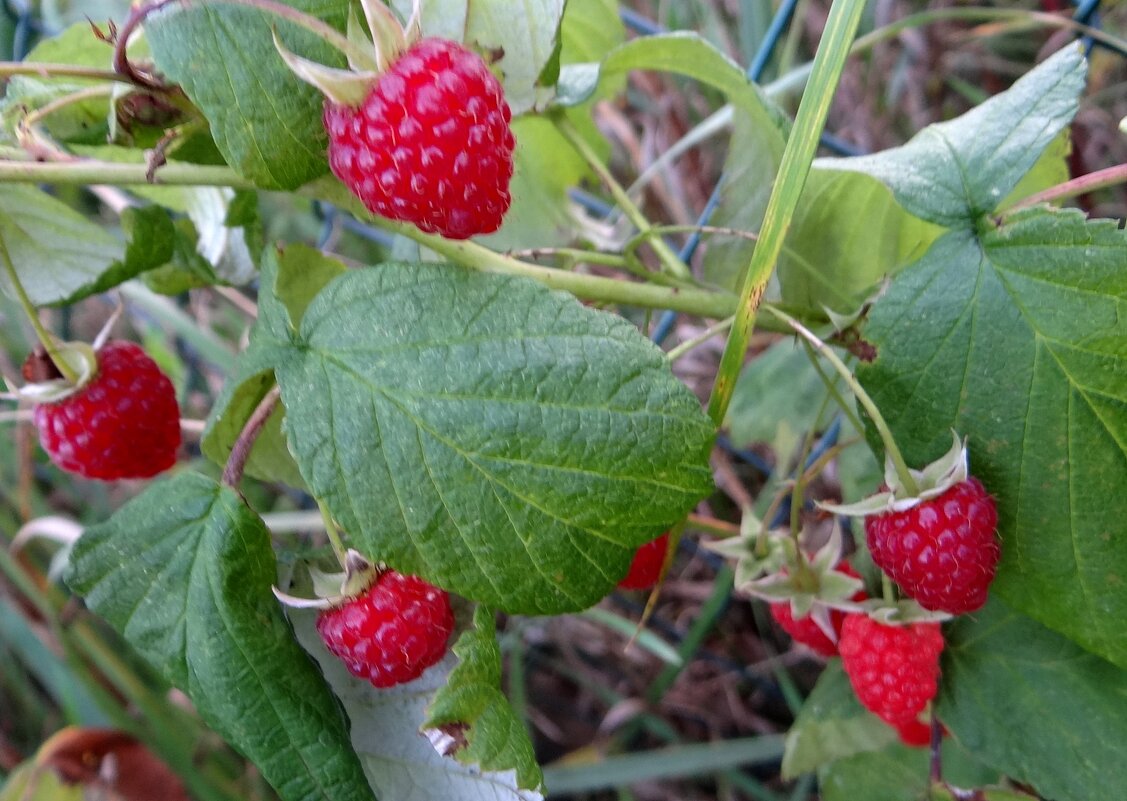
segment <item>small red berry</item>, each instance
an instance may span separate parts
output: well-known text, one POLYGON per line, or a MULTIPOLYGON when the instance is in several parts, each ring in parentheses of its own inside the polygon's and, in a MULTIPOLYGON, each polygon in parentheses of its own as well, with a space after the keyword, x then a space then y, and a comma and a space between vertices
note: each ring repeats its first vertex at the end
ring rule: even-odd
POLYGON ((914 718, 893 724, 901 741, 905 744, 914 747, 925 747, 930 745, 931 739, 931 726, 914 718))
POLYGON ((499 82, 479 55, 454 42, 436 38, 424 38, 412 46, 378 78, 359 107, 355 108, 326 101, 323 121, 329 137, 329 163, 333 172, 372 212, 389 218, 414 223, 422 230, 458 240, 498 230, 511 201, 508 189, 513 169, 514 140, 510 126, 511 113, 499 82))
POLYGON ((179 409, 173 385, 156 364, 137 344, 124 341, 110 341, 97 352, 97 371, 93 378, 75 393, 57 401, 42 403, 35 407, 34 417, 42 446, 55 464, 63 469, 85 477, 105 480, 150 478, 175 464, 181 438, 179 409))
POLYGON ((328 649, 343 661, 349 672, 379 688, 386 688, 416 679, 429 667, 442 659, 447 649, 447 642, 454 628, 454 619, 448 593, 415 576, 405 576, 392 569, 381 573, 367 590, 337 606, 321 612, 315 626, 328 649))
POLYGON ((940 669, 939 658, 945 644, 939 623, 925 622, 899 626, 884 625, 862 614, 848 614, 842 628, 839 647, 844 669, 859 700, 864 706, 890 725, 901 726, 917 718, 937 693, 940 669))
MULTIPOLYGON (((806 646, 817 653, 828 658, 838 654, 838 646, 815 621, 812 614, 798 619, 794 618, 790 601, 780 601, 769 604, 771 614, 780 627, 790 635, 792 639, 806 646)), ((846 613, 839 610, 830 610, 830 622, 839 640, 846 613)), ((836 566, 835 570, 858 579, 860 575, 845 561, 836 566)), ((863 590, 859 590, 852 598, 853 602, 864 600, 867 596, 863 590)))
POLYGON ((654 540, 639 547, 634 556, 627 574, 617 583, 620 588, 631 590, 642 590, 652 588, 657 582, 669 548, 669 536, 667 532, 654 540))
POLYGON ((1000 555, 1000 548, 996 539, 997 513, 994 501, 978 479, 972 477, 954 485, 939 497, 923 501, 908 510, 887 512, 865 518, 867 541, 874 562, 924 608, 960 614, 977 610, 985 604, 1000 555))

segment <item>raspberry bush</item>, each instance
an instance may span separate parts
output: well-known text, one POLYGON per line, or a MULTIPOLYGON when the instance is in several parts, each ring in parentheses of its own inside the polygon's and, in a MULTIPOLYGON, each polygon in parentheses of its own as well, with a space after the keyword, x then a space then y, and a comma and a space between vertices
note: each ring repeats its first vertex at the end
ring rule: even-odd
MULTIPOLYGON (((624 36, 616 4, 595 0, 434 4, 373 0, 155 0, 106 23, 77 23, 39 41, 24 61, 0 61, 0 281, 9 421, 36 426, 45 455, 11 429, 19 498, 47 486, 70 518, 47 515, 46 503, 11 503, 18 557, 3 551, 5 643, 21 643, 24 662, 59 653, 84 689, 60 702, 86 750, 143 742, 180 783, 167 792, 200 799, 541 799, 559 787, 600 789, 565 765, 542 770, 528 727, 519 654, 524 630, 568 614, 617 625, 666 664, 649 685, 652 703, 678 679, 706 632, 691 630, 678 651, 644 628, 686 553, 721 564, 708 608, 753 603, 761 642, 803 642, 820 673, 784 737, 749 737, 749 749, 775 761, 797 797, 1049 799, 1115 798, 1127 781, 1118 746, 1126 739, 1127 563, 1127 239, 1121 223, 1066 202, 1127 181, 1123 164, 1092 174, 1069 173, 1070 129, 1085 93, 1090 62, 1065 18, 1019 10, 947 9, 939 17, 1051 25, 1043 56, 1009 86, 974 92, 971 110, 922 128, 900 146, 856 157, 818 157, 818 143, 851 49, 864 54, 894 28, 869 33, 862 0, 833 0, 810 66, 759 84, 703 35, 687 32, 624 36), (715 196, 669 201, 706 212, 694 226, 639 200, 607 135, 637 80, 661 81, 692 121, 678 145, 663 142, 640 186, 720 130, 729 136, 715 196), (621 588, 646 591, 633 622, 591 607, 621 588), (195 742, 206 728, 253 764, 260 787, 234 754, 202 760, 195 742), (613 201, 612 215, 598 220, 575 202, 578 184, 613 201), (667 319, 697 326, 663 351, 667 319), (731 464, 765 465, 753 480, 731 464)), ((0 799, 21 798, 33 781, 75 781, 122 797, 135 769, 56 774, 74 740, 62 737, 12 772, 0 799)), ((1108 52, 1127 52, 1117 34, 1081 28, 1108 52)), ((622 743, 643 732, 642 717, 621 726, 622 743)))

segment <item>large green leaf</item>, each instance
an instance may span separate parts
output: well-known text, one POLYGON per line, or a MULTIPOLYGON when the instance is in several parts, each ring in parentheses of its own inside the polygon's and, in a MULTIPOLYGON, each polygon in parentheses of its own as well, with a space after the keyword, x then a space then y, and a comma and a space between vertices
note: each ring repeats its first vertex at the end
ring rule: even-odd
POLYGON ((1016 82, 1009 90, 988 100, 957 119, 928 126, 904 146, 865 157, 845 159, 826 159, 819 162, 824 167, 862 172, 875 177, 891 188, 898 202, 911 213, 923 219, 948 227, 972 227, 979 216, 994 210, 1035 165, 1045 150, 1070 122, 1078 107, 1078 99, 1085 86, 1086 64, 1080 47, 1070 44, 1016 82))
MULTIPOLYGON (((216 144, 230 166, 262 188, 293 189, 328 172, 326 155, 327 139, 321 120, 323 101, 318 91, 296 78, 286 67, 274 47, 271 31, 274 26, 287 47, 303 56, 331 66, 344 66, 343 56, 320 39, 286 21, 255 8, 222 4, 175 5, 150 15, 145 26, 158 68, 181 87, 209 120, 216 144)), ((346 0, 290 0, 290 4, 343 30, 347 14, 346 0)))
MULTIPOLYGON (((124 244, 100 226, 44 192, 30 185, 8 185, 0 195, 0 258, 10 258, 24 288, 34 305, 66 304, 115 286, 145 270, 164 264, 171 257, 174 237, 172 222, 165 210, 157 208, 129 209, 122 215, 122 225, 129 242, 124 244)), ((0 289, 9 294, 14 290, 0 269, 0 289)))
POLYGON ((250 758, 285 801, 366 801, 372 797, 348 736, 339 707, 315 667, 298 645, 271 590, 277 572, 267 528, 235 491, 193 472, 155 483, 105 523, 87 530, 74 547, 67 582, 95 611, 117 629, 140 654, 189 695, 204 721, 250 758))
POLYGON ((260 335, 247 358, 274 367, 286 410, 286 436, 311 493, 325 501, 360 551, 478 601, 510 611, 547 613, 584 608, 605 595, 625 572, 634 550, 680 518, 712 485, 707 459, 713 432, 696 399, 672 375, 662 354, 623 319, 584 307, 572 298, 527 280, 469 272, 457 267, 388 264, 348 273, 332 281, 311 303, 297 327, 274 295, 275 269, 266 263, 260 300, 260 335))
MULTIPOLYGON (((534 787, 542 783, 528 736, 511 712, 488 719, 466 704, 457 704, 458 717, 466 727, 465 733, 497 748, 484 756, 492 767, 470 758, 465 763, 442 753, 420 730, 431 727, 427 719, 427 707, 437 695, 448 694, 447 682, 460 683, 453 674, 468 668, 475 676, 480 675, 474 667, 480 654, 490 649, 480 633, 491 626, 491 620, 479 629, 467 629, 456 648, 462 655, 461 661, 452 652, 413 681, 390 689, 379 689, 349 674, 341 660, 329 653, 315 628, 316 614, 309 610, 289 611, 299 643, 317 660, 328 682, 350 716, 350 738, 371 787, 380 798, 402 801, 542 801, 541 792, 518 785, 518 770, 526 779, 523 784, 534 787), (468 655, 462 641, 473 641, 468 655)), ((494 683, 493 688, 507 709, 507 704, 494 683)))
POLYGON ((1074 643, 995 601, 973 616, 961 618, 948 629, 939 711, 948 728, 964 747, 1016 779, 1033 785, 1041 795, 1058 801, 1083 801, 1118 798, 1127 784, 1127 764, 1123 759, 1122 743, 1127 742, 1127 672, 1081 650, 1074 643))
MULTIPOLYGON (((883 750, 861 753, 823 766, 818 772, 822 801, 922 801, 929 798, 929 750, 924 748, 914 748, 897 743, 883 750)), ((944 741, 942 753, 943 779, 961 788, 977 788, 1000 783, 999 771, 988 769, 949 738, 944 741)), ((983 801, 1008 801, 1012 796, 994 794, 987 789, 986 795, 975 797, 983 801)))
POLYGON ((877 347, 877 361, 859 368, 858 375, 883 412, 910 463, 923 464, 949 447, 951 428, 970 437, 971 468, 998 500, 1002 555, 994 590, 1018 609, 1120 665, 1127 665, 1127 594, 1123 590, 1127 553, 1115 537, 1127 516, 1127 300, 1127 235, 1111 221, 1086 222, 1080 212, 1039 209, 1016 215, 1007 226, 977 236, 971 231, 952 231, 936 242, 927 255, 897 278, 874 308, 864 334, 877 347))
POLYGON ((486 607, 478 607, 474 612, 473 626, 462 634, 453 650, 460 661, 450 674, 446 686, 439 690, 427 710, 426 726, 430 728, 457 727, 466 743, 455 751, 456 758, 469 765, 479 765, 487 771, 515 770, 518 786, 534 790, 542 788, 543 778, 525 728, 517 718, 501 689, 501 654, 496 638, 494 613, 486 607))

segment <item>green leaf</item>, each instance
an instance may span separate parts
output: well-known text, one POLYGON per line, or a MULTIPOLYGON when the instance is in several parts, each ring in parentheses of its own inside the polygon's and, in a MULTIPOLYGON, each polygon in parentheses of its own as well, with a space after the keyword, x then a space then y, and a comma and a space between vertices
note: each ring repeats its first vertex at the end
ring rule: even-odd
MULTIPOLYGON (((187 6, 178 4, 153 14, 146 20, 146 30, 158 68, 179 85, 209 120, 216 145, 230 166, 262 188, 293 189, 328 172, 326 153, 327 140, 321 119, 324 100, 316 90, 296 78, 287 68, 273 45, 271 31, 274 26, 287 46, 299 55, 335 67, 345 66, 342 54, 309 32, 266 12, 237 5, 209 4, 187 6)), ((344 31, 348 4, 342 0, 291 0, 290 4, 344 31)))
POLYGON ((203 720, 254 762, 285 801, 369 801, 371 795, 359 763, 350 746, 343 716, 322 678, 297 643, 270 588, 275 580, 275 564, 267 528, 235 491, 199 474, 186 473, 155 483, 105 523, 87 530, 75 546, 66 583, 85 597, 88 605, 124 635, 131 645, 172 683, 188 693, 203 720))
POLYGON ((865 752, 882 750, 897 740, 896 731, 860 705, 838 660, 833 660, 827 665, 788 733, 782 767, 783 778, 794 778, 831 762, 865 752))
MULTIPOLYGON (((551 89, 540 84, 541 75, 557 50, 560 22, 564 9, 564 0, 495 0, 485 3, 466 0, 434 0, 423 4, 422 26, 424 35, 439 36, 464 43, 485 56, 500 56, 491 64, 502 80, 506 100, 515 116, 544 104, 551 94, 551 89)), ((395 0, 391 4, 406 20, 411 10, 411 0, 395 0)))
MULTIPOLYGON (((0 102, 0 117, 4 128, 11 131, 28 110, 34 110, 65 96, 97 85, 100 81, 71 77, 13 76, 8 79, 4 95, 0 102)), ((39 63, 63 63, 81 67, 110 69, 113 52, 112 46, 96 38, 87 20, 69 27, 61 33, 38 43, 26 57, 25 61, 39 63)), ((53 139, 64 142, 103 142, 108 133, 109 93, 102 97, 92 98, 67 105, 44 119, 43 126, 53 139)))
MULTIPOLYGON (((172 256, 173 222, 166 212, 158 208, 128 209, 122 216, 122 226, 130 241, 125 246, 106 231, 66 205, 34 187, 26 185, 9 185, 0 196, 0 240, 33 304, 38 305, 64 305, 115 286, 144 271, 164 263, 172 256)), ((10 295, 13 291, 4 273, 0 271, 0 288, 10 295)))
MULTIPOLYGON (((239 359, 235 375, 227 383, 212 409, 201 443, 202 453, 217 464, 225 464, 238 437, 255 409, 275 383, 269 355, 261 356, 259 345, 263 337, 261 328, 252 329, 251 342, 245 355, 239 359)), ((271 275, 277 275, 276 296, 285 310, 286 326, 290 320, 300 321, 309 303, 326 284, 346 270, 344 265, 307 246, 294 244, 282 251, 268 253, 267 258, 273 266, 271 275)), ((264 481, 279 481, 299 489, 306 485, 288 448, 282 428, 284 409, 280 403, 271 414, 253 446, 245 469, 247 474, 264 481)), ((270 300, 266 301, 263 315, 270 319, 270 300)))
POLYGON ((822 166, 867 173, 888 185, 902 206, 917 217, 945 226, 969 226, 981 215, 995 210, 1035 165, 1043 153, 1071 121, 1078 107, 1078 99, 1085 86, 1086 64, 1080 47, 1071 43, 1016 82, 1009 90, 988 100, 957 119, 928 126, 904 146, 865 157, 820 160, 822 166))
MULTIPOLYGON (((914 748, 897 743, 883 750, 858 754, 823 766, 818 772, 821 801, 920 801, 928 798, 929 778, 929 750, 925 748, 914 748)), ((943 779, 959 787, 979 787, 1000 782, 998 771, 985 767, 950 738, 945 738, 942 750, 943 779)))
MULTIPOLYGON (((567 192, 589 174, 589 169, 584 160, 567 142, 550 119, 539 115, 524 115, 513 120, 512 127, 516 143, 510 192, 516 200, 506 215, 503 226, 496 234, 480 238, 482 243, 495 250, 513 250, 567 245, 574 241, 579 225, 567 192)), ((624 29, 617 12, 617 4, 611 0, 571 0, 567 3, 560 29, 561 50, 560 59, 564 64, 601 58, 624 39, 624 29)), ((604 157, 609 153, 609 145, 593 123, 590 106, 565 110, 566 115, 596 151, 604 157)), ((617 91, 624 82, 624 78, 604 82, 598 98, 617 91)))
MULTIPOLYGON (((517 788, 517 764, 502 764, 495 772, 464 764, 451 757, 442 755, 420 731, 426 724, 426 709, 438 692, 442 692, 453 671, 462 667, 452 652, 411 682, 384 691, 350 675, 341 660, 328 652, 315 627, 316 614, 310 610, 288 610, 299 642, 319 664, 325 678, 351 718, 350 738, 371 787, 380 799, 449 799, 453 801, 542 801, 541 792, 517 788)), ((516 725, 504 731, 489 728, 491 722, 475 722, 486 742, 514 740, 510 754, 531 758, 531 746, 521 725, 499 714, 500 723, 516 725)), ((533 761, 520 767, 539 783, 539 769, 533 761)), ((473 638, 472 629, 462 636, 473 638)))
POLYGON ((286 435, 311 493, 326 502, 359 551, 477 601, 510 611, 550 613, 587 607, 609 592, 624 573, 636 547, 652 539, 677 520, 712 488, 707 459, 713 432, 696 399, 672 376, 664 356, 622 318, 596 311, 532 281, 466 271, 458 267, 387 264, 345 274, 331 282, 310 304, 295 332, 276 297, 273 266, 266 263, 260 300, 261 337, 274 339, 258 358, 274 367, 286 410, 286 435))
POLYGON ((1060 801, 1079 801, 1118 797, 1127 783, 1127 766, 1122 757, 1121 744, 1127 740, 1127 672, 1084 651, 1063 637, 993 600, 981 612, 958 619, 946 632, 947 644, 943 665, 943 684, 939 697, 939 712, 951 732, 966 748, 1014 778, 1033 785, 1042 796, 1060 801))
MULTIPOLYGON (((879 182, 865 175, 820 169, 817 160, 809 177, 777 267, 780 298, 785 303, 810 309, 830 309, 844 313, 854 312, 875 292, 881 281, 920 257, 944 230, 906 212, 894 199, 891 192, 879 182)), ((754 243, 745 243, 736 266, 747 265, 754 243)))
POLYGON ((425 726, 429 728, 458 727, 466 744, 456 750, 454 756, 465 765, 480 765, 482 769, 492 772, 515 770, 519 787, 534 790, 542 788, 543 778, 525 728, 517 718, 501 690, 501 656, 496 637, 494 614, 489 608, 479 606, 474 613, 473 626, 462 634, 453 650, 460 661, 450 674, 446 685, 438 691, 428 708, 425 726))
POLYGON ((970 231, 953 231, 939 239, 924 258, 900 275, 873 309, 864 334, 878 350, 876 362, 860 367, 857 374, 884 414, 909 462, 921 466, 948 448, 951 428, 969 437, 972 470, 997 499, 1003 553, 993 590, 1017 609, 1121 666, 1127 666, 1127 594, 1123 590, 1127 554, 1114 537, 1127 517, 1127 359, 1127 273, 1123 270, 1127 236, 1113 221, 1086 222, 1080 212, 1040 208, 1016 215, 1006 227, 985 232, 980 240, 970 231))

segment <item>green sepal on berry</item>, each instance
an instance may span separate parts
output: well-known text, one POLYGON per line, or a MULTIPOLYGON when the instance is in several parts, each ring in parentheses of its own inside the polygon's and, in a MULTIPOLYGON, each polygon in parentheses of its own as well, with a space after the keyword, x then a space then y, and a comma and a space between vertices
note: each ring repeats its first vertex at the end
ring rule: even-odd
POLYGON ((349 549, 345 556, 344 571, 328 573, 310 565, 309 571, 313 586, 314 598, 302 598, 290 595, 274 587, 274 594, 282 604, 293 608, 326 610, 340 604, 349 598, 359 595, 372 584, 383 570, 380 566, 374 565, 356 550, 349 549))
POLYGON ((64 342, 55 340, 50 354, 41 346, 30 355, 24 366, 24 378, 28 381, 22 386, 8 388, 20 398, 37 404, 58 402, 79 392, 94 379, 98 369, 97 355, 94 346, 80 341, 64 342), (59 375, 53 360, 63 360, 77 378, 73 382, 59 375))
POLYGON ((857 606, 852 598, 865 587, 861 579, 838 569, 842 551, 842 536, 836 521, 827 542, 808 559, 799 555, 791 538, 778 538, 787 556, 787 565, 798 565, 801 558, 805 563, 805 568, 791 570, 785 565, 777 571, 737 586, 738 591, 774 602, 789 601, 795 618, 803 618, 817 607, 855 610, 857 606))
POLYGON ((912 494, 903 485, 891 459, 886 456, 884 481, 886 489, 853 504, 843 505, 819 503, 819 507, 834 514, 856 517, 866 517, 892 511, 901 512, 916 507, 922 502, 940 497, 952 487, 966 480, 969 476, 967 447, 965 441, 952 431, 953 441, 951 449, 938 459, 919 470, 908 469, 918 488, 918 492, 912 494))

